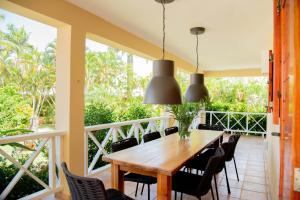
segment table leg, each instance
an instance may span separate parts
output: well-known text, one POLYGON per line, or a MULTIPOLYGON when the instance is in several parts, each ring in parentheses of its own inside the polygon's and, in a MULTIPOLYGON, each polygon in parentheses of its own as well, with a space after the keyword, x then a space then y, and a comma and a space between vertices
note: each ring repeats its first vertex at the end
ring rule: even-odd
POLYGON ((120 170, 120 166, 116 164, 112 164, 111 166, 111 170, 112 180, 111 178, 112 184, 112 188, 116 189, 122 192, 124 192, 124 172, 120 170))
POLYGON ((158 174, 157 177, 157 199, 160 200, 171 200, 172 190, 172 178, 173 177, 162 174, 158 174))

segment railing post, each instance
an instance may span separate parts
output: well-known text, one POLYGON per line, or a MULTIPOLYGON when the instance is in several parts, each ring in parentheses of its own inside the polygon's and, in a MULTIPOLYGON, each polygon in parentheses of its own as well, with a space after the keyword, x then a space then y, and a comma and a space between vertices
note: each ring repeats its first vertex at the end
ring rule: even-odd
POLYGON ((249 127, 248 123, 249 117, 248 119, 249 115, 248 117, 249 113, 246 113, 246 131, 248 135, 248 127, 249 127))
POLYGON ((228 111, 227 116, 227 128, 229 132, 230 130, 230 113, 228 111))
POLYGON ((56 144, 55 137, 51 137, 49 142, 48 151, 48 167, 49 177, 48 175, 49 183, 49 187, 53 190, 57 189, 56 188, 56 144))
POLYGON ((134 124, 134 135, 138 142, 139 144, 139 130, 137 124, 134 124))
POLYGON ((89 139, 88 132, 86 131, 84 131, 84 141, 85 139, 84 144, 84 175, 87 176, 88 176, 88 137, 89 139))
POLYGON ((212 111, 210 111, 210 125, 212 125, 212 111))
POLYGON ((118 136, 117 129, 118 128, 114 127, 112 132, 113 138, 113 142, 117 142, 118 140, 118 136))

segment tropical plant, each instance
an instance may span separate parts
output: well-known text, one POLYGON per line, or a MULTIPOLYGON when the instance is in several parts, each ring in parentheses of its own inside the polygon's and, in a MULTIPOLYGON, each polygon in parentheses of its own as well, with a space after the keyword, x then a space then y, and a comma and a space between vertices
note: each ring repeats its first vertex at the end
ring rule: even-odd
POLYGON ((184 102, 183 104, 175 105, 171 105, 170 107, 170 111, 175 117, 175 121, 176 119, 179 125, 179 134, 181 137, 182 138, 189 137, 190 133, 188 129, 193 120, 197 115, 199 111, 201 106, 200 103, 190 103, 184 102))

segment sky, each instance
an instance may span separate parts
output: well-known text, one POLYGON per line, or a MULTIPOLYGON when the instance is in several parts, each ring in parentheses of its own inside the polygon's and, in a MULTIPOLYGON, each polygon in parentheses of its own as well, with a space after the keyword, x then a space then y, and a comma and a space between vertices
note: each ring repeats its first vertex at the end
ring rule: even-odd
MULTIPOLYGON (((46 48, 48 44, 56 39, 57 34, 57 30, 56 28, 39 22, 10 12, 2 9, 0 9, 0 15, 4 16, 4 21, 0 21, 0 30, 5 32, 7 29, 7 24, 13 24, 19 28, 23 26, 26 31, 30 33, 29 42, 31 44, 42 52, 46 48)), ((152 70, 152 61, 147 60, 141 57, 134 55, 133 60, 133 69, 135 73, 139 76, 146 76, 150 74, 152 70)), ((87 39, 86 42, 86 47, 94 51, 99 51, 103 52, 107 51, 108 47, 107 45, 101 44, 97 42, 87 39)))

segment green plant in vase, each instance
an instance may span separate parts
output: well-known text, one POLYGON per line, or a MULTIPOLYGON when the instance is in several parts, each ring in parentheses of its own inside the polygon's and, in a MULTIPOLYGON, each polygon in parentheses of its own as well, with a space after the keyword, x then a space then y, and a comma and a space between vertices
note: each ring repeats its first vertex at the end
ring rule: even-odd
POLYGON ((179 134, 182 139, 189 138, 190 134, 189 127, 192 122, 194 118, 198 113, 200 109, 201 105, 200 103, 191 103, 183 102, 183 104, 177 105, 170 105, 169 108, 171 113, 175 115, 174 116, 178 123, 179 133, 179 134))

